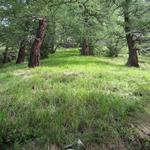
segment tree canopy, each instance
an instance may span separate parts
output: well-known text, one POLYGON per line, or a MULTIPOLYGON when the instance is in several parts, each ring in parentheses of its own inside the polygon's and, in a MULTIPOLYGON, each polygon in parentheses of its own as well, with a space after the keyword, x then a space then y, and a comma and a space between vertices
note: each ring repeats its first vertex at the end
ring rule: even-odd
POLYGON ((137 51, 140 50, 142 51, 145 47, 148 49, 148 45, 143 42, 145 37, 149 37, 150 26, 149 13, 150 9, 150 5, 149 1, 139 0, 79 0, 60 0, 56 1, 46 0, 9 0, 7 1, 1 1, 0 6, 0 15, 1 19, 0 28, 1 40, 0 42, 2 46, 9 47, 16 51, 21 47, 24 46, 26 50, 28 57, 30 52, 31 46, 36 36, 38 25, 39 20, 46 17, 48 24, 44 32, 45 32, 40 48, 41 58, 47 58, 50 53, 54 53, 58 47, 68 46, 81 47, 81 55, 106 55, 112 57, 117 57, 119 53, 126 52, 127 48, 129 52, 129 58, 127 64, 130 66, 139 66, 138 61, 138 56, 137 51))

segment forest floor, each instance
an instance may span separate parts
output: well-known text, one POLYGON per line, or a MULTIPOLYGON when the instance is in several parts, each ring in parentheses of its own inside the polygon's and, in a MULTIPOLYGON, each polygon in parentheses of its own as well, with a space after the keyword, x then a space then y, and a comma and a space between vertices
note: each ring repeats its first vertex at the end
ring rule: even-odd
POLYGON ((49 58, 41 61, 41 66, 30 70, 25 63, 21 65, 16 65, 15 62, 7 64, 0 68, 0 149, 3 150, 10 149, 19 150, 23 149, 28 150, 40 149, 45 150, 49 149, 53 150, 73 142, 80 138, 88 149, 95 150, 125 150, 129 149, 138 150, 150 150, 150 59, 145 56, 140 56, 140 68, 129 68, 124 65, 127 59, 125 56, 119 56, 118 58, 114 58, 82 56, 79 55, 78 51, 72 50, 67 50, 65 51, 59 51, 54 54, 49 56, 49 58))

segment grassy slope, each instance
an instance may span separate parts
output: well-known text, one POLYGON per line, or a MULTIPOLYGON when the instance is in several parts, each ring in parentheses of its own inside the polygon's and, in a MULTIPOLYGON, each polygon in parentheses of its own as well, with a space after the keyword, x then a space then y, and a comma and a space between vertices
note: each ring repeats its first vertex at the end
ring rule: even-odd
POLYGON ((49 59, 42 61, 42 66, 34 69, 27 69, 27 64, 15 65, 14 63, 6 65, 0 69, 0 142, 0 146, 3 150, 10 145, 17 149, 21 144, 30 143, 50 143, 55 143, 59 145, 63 145, 67 143, 71 143, 79 137, 86 143, 96 143, 100 145, 110 145, 107 148, 111 145, 122 147, 137 149, 144 145, 147 150, 150 146, 148 133, 149 135, 150 111, 150 60, 146 58, 141 61, 141 68, 138 69, 125 67, 124 64, 126 58, 122 57, 110 59, 110 58, 87 57, 79 56, 78 52, 72 51, 60 52, 50 56, 49 59))

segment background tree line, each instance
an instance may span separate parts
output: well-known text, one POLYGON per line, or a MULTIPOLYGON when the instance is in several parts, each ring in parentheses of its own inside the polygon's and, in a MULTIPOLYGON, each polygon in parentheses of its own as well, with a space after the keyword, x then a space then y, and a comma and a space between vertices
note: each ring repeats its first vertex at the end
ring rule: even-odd
POLYGON ((2 0, 0 3, 0 30, 1 60, 4 64, 15 58, 17 64, 23 63, 27 58, 29 67, 40 66, 40 59, 48 58, 48 55, 56 52, 57 48, 62 47, 66 48, 75 47, 80 47, 80 51, 81 55, 103 55, 111 57, 117 57, 121 53, 128 53, 128 59, 126 64, 129 66, 139 67, 138 54, 150 52, 150 45, 148 45, 150 38, 150 19, 149 21, 150 4, 148 0, 59 0, 55 1, 47 0, 42 1, 40 0, 7 0, 9 1, 2 0))

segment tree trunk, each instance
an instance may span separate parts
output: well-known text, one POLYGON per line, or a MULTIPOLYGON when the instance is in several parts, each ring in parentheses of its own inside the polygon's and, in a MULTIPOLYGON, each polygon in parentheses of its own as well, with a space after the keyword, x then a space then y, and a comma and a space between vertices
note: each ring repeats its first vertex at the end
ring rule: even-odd
POLYGON ((138 58, 137 50, 135 40, 133 40, 133 36, 131 28, 131 23, 129 13, 128 7, 127 6, 125 10, 124 8, 124 16, 125 26, 124 31, 125 29, 127 43, 129 51, 129 55, 127 63, 128 66, 139 67, 138 58))
POLYGON ((40 65, 40 49, 44 38, 45 32, 45 30, 47 26, 47 22, 46 18, 42 18, 44 19, 39 20, 39 26, 37 32, 36 38, 32 46, 30 56, 28 67, 35 67, 40 65))
POLYGON ((16 64, 19 64, 24 63, 25 55, 25 48, 24 41, 22 41, 20 47, 18 54, 18 58, 17 59, 16 64))
POLYGON ((93 55, 92 50, 91 52, 90 46, 87 39, 85 38, 84 37, 82 45, 81 54, 82 55, 88 56, 89 55, 93 55))
POLYGON ((131 34, 127 34, 129 35, 126 35, 127 42, 129 51, 129 55, 127 63, 128 66, 139 67, 138 61, 138 57, 137 50, 135 46, 135 41, 132 40, 132 38, 131 34))
POLYGON ((8 54, 8 46, 7 48, 6 46, 5 51, 3 54, 3 64, 10 62, 9 61, 7 56, 8 54))
POLYGON ((50 50, 50 54, 56 53, 55 52, 55 43, 54 38, 52 38, 51 43, 50 50))
POLYGON ((55 52, 57 48, 55 50, 56 38, 55 40, 56 32, 56 25, 55 18, 53 15, 52 20, 52 30, 51 41, 50 52, 51 54, 55 53, 55 52))

